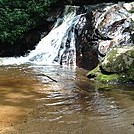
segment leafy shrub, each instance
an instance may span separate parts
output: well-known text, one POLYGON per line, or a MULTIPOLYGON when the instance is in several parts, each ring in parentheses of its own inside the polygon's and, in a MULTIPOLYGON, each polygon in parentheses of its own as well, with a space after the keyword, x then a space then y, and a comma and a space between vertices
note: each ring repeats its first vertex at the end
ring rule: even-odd
POLYGON ((25 31, 33 27, 39 23, 42 20, 48 16, 49 16, 49 11, 51 7, 57 0, 13 0, 0 0, 0 41, 2 42, 6 42, 12 44, 18 39, 20 39, 25 31))

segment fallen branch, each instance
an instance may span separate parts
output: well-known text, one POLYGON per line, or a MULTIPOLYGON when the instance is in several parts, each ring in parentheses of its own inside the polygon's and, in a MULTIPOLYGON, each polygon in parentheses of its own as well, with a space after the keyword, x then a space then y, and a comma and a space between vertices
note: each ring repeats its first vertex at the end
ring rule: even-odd
POLYGON ((38 74, 38 76, 44 76, 55 82, 56 82, 58 81, 45 74, 38 74))

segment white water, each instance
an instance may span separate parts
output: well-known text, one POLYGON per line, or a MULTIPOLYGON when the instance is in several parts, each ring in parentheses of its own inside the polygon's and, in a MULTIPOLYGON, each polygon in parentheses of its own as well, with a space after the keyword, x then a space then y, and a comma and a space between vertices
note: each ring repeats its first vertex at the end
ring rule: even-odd
MULTIPOLYGON (((79 15, 77 16, 76 17, 76 12, 78 8, 79 7, 74 7, 66 6, 64 13, 64 16, 61 24, 57 27, 59 20, 57 20, 57 22, 54 27, 47 36, 44 37, 37 45, 35 49, 36 50, 31 51, 28 55, 24 57, 10 58, 1 58, 0 60, 0 64, 4 65, 19 64, 29 63, 40 64, 60 64, 61 58, 64 53, 66 49, 70 50, 74 52, 72 55, 73 64, 75 64, 76 54, 75 46, 75 42, 74 31, 71 32, 71 37, 70 45, 69 49, 65 47, 68 36, 68 35, 71 30, 73 30, 73 26, 77 23, 80 17, 79 15), (62 44, 62 48, 61 46, 62 44)), ((69 63, 71 59, 67 59, 69 63)))

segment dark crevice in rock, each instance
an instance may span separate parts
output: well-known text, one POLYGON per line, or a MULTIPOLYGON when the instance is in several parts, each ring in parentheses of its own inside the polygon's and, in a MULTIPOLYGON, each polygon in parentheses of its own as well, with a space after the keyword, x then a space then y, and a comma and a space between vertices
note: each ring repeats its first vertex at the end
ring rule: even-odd
POLYGON ((108 72, 103 69, 102 66, 99 66, 99 68, 102 74, 108 75, 115 74, 112 72, 108 72))

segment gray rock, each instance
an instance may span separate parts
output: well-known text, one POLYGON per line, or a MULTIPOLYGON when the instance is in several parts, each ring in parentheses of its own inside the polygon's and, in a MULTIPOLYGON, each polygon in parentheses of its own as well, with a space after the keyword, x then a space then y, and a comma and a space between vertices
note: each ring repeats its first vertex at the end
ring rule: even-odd
POLYGON ((93 78, 99 81, 104 82, 133 82, 134 80, 134 45, 133 47, 129 47, 117 48, 112 49, 110 52, 106 54, 105 58, 103 60, 94 70, 90 71, 89 72, 87 75, 90 79, 93 78))
POLYGON ((130 69, 131 67, 132 69, 132 65, 134 68, 134 47, 124 47, 122 48, 115 48, 110 51, 106 56, 104 59, 104 60, 101 64, 102 69, 107 72, 114 73, 119 73, 130 69))

